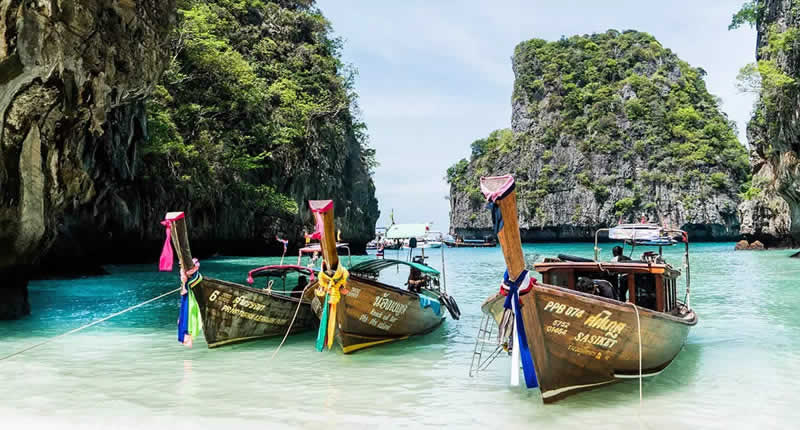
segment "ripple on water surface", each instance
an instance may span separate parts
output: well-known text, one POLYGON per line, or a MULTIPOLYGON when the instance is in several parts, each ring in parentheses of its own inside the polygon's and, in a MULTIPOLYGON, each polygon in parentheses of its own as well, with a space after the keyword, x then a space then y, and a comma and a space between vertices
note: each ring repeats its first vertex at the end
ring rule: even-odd
MULTIPOLYGON (((692 303, 701 321, 692 331, 684 350, 665 372, 643 383, 644 403, 639 409, 639 389, 636 380, 577 395, 553 405, 543 406, 538 391, 508 387, 509 359, 503 356, 477 378, 467 376, 483 300, 497 289, 504 265, 500 249, 447 249, 447 285, 463 312, 461 321, 449 320, 429 335, 344 356, 339 352, 315 352, 313 332, 290 337, 274 360, 269 359, 281 339, 266 339, 209 351, 201 338, 191 350, 178 346, 175 336, 178 300, 177 294, 0 363, 0 415, 15 423, 60 427, 176 428, 219 425, 258 428, 385 424, 395 427, 451 426, 597 428, 691 426, 695 428, 787 428, 800 421, 798 381, 800 377, 800 260, 788 259, 789 251, 733 252, 733 244, 697 244, 692 248, 692 303)), ((155 272, 155 265, 109 266, 110 275, 70 280, 35 281, 29 286, 33 315, 20 321, 0 322, 0 356, 90 322, 176 288, 175 275, 155 272)), ((278 260, 260 258, 222 258, 203 262, 203 273, 243 283, 248 269, 278 260)), ((552 255, 560 252, 591 257, 591 244, 525 245, 526 254, 552 255)), ((677 265, 681 257, 680 249, 669 249, 666 257, 677 265)), ((440 267, 439 253, 434 251, 431 264, 440 267)), ((393 276, 401 281, 406 274, 399 271, 393 276)))

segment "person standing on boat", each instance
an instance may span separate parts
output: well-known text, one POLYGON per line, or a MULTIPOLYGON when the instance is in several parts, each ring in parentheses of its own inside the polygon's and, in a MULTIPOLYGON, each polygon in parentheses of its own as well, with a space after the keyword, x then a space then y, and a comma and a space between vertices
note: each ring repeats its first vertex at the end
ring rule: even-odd
POLYGON ((630 261, 631 259, 623 254, 623 248, 620 246, 615 246, 612 250, 612 252, 613 256, 611 261, 613 262, 630 261))
POLYGON ((421 292, 421 288, 426 284, 426 281, 422 274, 420 270, 414 267, 411 267, 408 280, 406 284, 410 292, 421 292))

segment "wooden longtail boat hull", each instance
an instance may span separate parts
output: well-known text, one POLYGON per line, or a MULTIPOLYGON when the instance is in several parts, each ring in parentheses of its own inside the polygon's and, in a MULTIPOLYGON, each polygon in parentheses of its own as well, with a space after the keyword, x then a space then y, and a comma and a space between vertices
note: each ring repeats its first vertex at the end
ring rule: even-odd
MULTIPOLYGON (((535 284, 530 292, 520 297, 522 314, 528 341, 544 402, 550 403, 572 394, 609 384, 627 378, 637 378, 639 374, 639 333, 635 311, 632 305, 551 285, 535 284)), ((642 376, 657 375, 670 364, 684 346, 690 328, 698 322, 693 310, 682 316, 661 313, 638 307, 641 330, 642 358, 642 376)), ((498 323, 503 313, 504 296, 498 294, 485 301, 482 310, 491 313, 498 323)))
POLYGON ((216 279, 205 278, 192 289, 199 306, 203 325, 203 332, 209 348, 253 339, 285 335, 291 324, 291 334, 315 328, 317 322, 308 302, 300 304, 299 299, 216 279), (295 323, 291 323, 296 311, 295 323))
MULTIPOLYGON (((316 322, 308 302, 301 303, 297 309, 300 299, 277 294, 263 289, 259 289, 211 278, 204 277, 199 283, 191 287, 199 308, 203 332, 209 348, 242 341, 285 334, 291 328, 292 333, 313 328, 316 322), (291 322, 296 311, 295 323, 291 322)), ((186 222, 183 212, 171 212, 165 217, 171 224, 170 234, 181 268, 186 271, 194 268, 186 222)))
MULTIPOLYGON (((337 306, 335 339, 345 354, 369 347, 431 332, 441 324, 444 319, 445 306, 441 306, 437 314, 430 306, 423 308, 417 294, 351 275, 347 285, 348 293, 342 296, 337 306)), ((314 294, 316 287, 312 286, 306 293, 305 298, 311 301, 311 306, 314 313, 321 319, 323 298, 314 294)), ((427 296, 434 301, 438 301, 438 297, 427 296)))

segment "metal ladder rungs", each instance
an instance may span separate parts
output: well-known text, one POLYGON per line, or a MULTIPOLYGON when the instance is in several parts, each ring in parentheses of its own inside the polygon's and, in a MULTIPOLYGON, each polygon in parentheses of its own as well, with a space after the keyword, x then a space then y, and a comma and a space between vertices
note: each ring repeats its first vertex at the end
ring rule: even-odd
POLYGON ((491 339, 494 328, 494 320, 490 314, 484 312, 476 338, 475 348, 474 348, 472 361, 469 372, 470 377, 476 376, 478 372, 486 369, 503 351, 503 345, 498 342, 491 339), (483 357, 485 345, 491 345, 495 348, 489 352, 486 358, 483 357))

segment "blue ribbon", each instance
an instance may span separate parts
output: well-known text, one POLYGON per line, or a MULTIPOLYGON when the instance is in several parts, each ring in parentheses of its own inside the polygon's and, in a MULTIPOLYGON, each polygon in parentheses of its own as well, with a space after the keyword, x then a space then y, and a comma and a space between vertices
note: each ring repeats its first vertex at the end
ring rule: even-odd
POLYGON ((504 225, 502 214, 501 210, 498 204, 494 202, 489 202, 486 207, 486 208, 490 210, 492 215, 492 220, 494 232, 495 236, 501 231, 504 225))
POLYGON ((521 311, 521 304, 519 298, 519 288, 527 276, 528 271, 524 270, 520 273, 515 281, 510 281, 507 269, 504 274, 504 278, 503 282, 509 289, 504 305, 505 309, 513 310, 512 303, 516 303, 516 310, 515 314, 517 330, 517 343, 516 347, 520 348, 520 355, 527 388, 534 388, 538 387, 538 383, 531 353, 529 349, 521 311))
POLYGON ((188 293, 181 296, 181 301, 179 317, 178 326, 178 342, 182 344, 184 341, 184 337, 188 330, 188 297, 189 293, 188 293))

